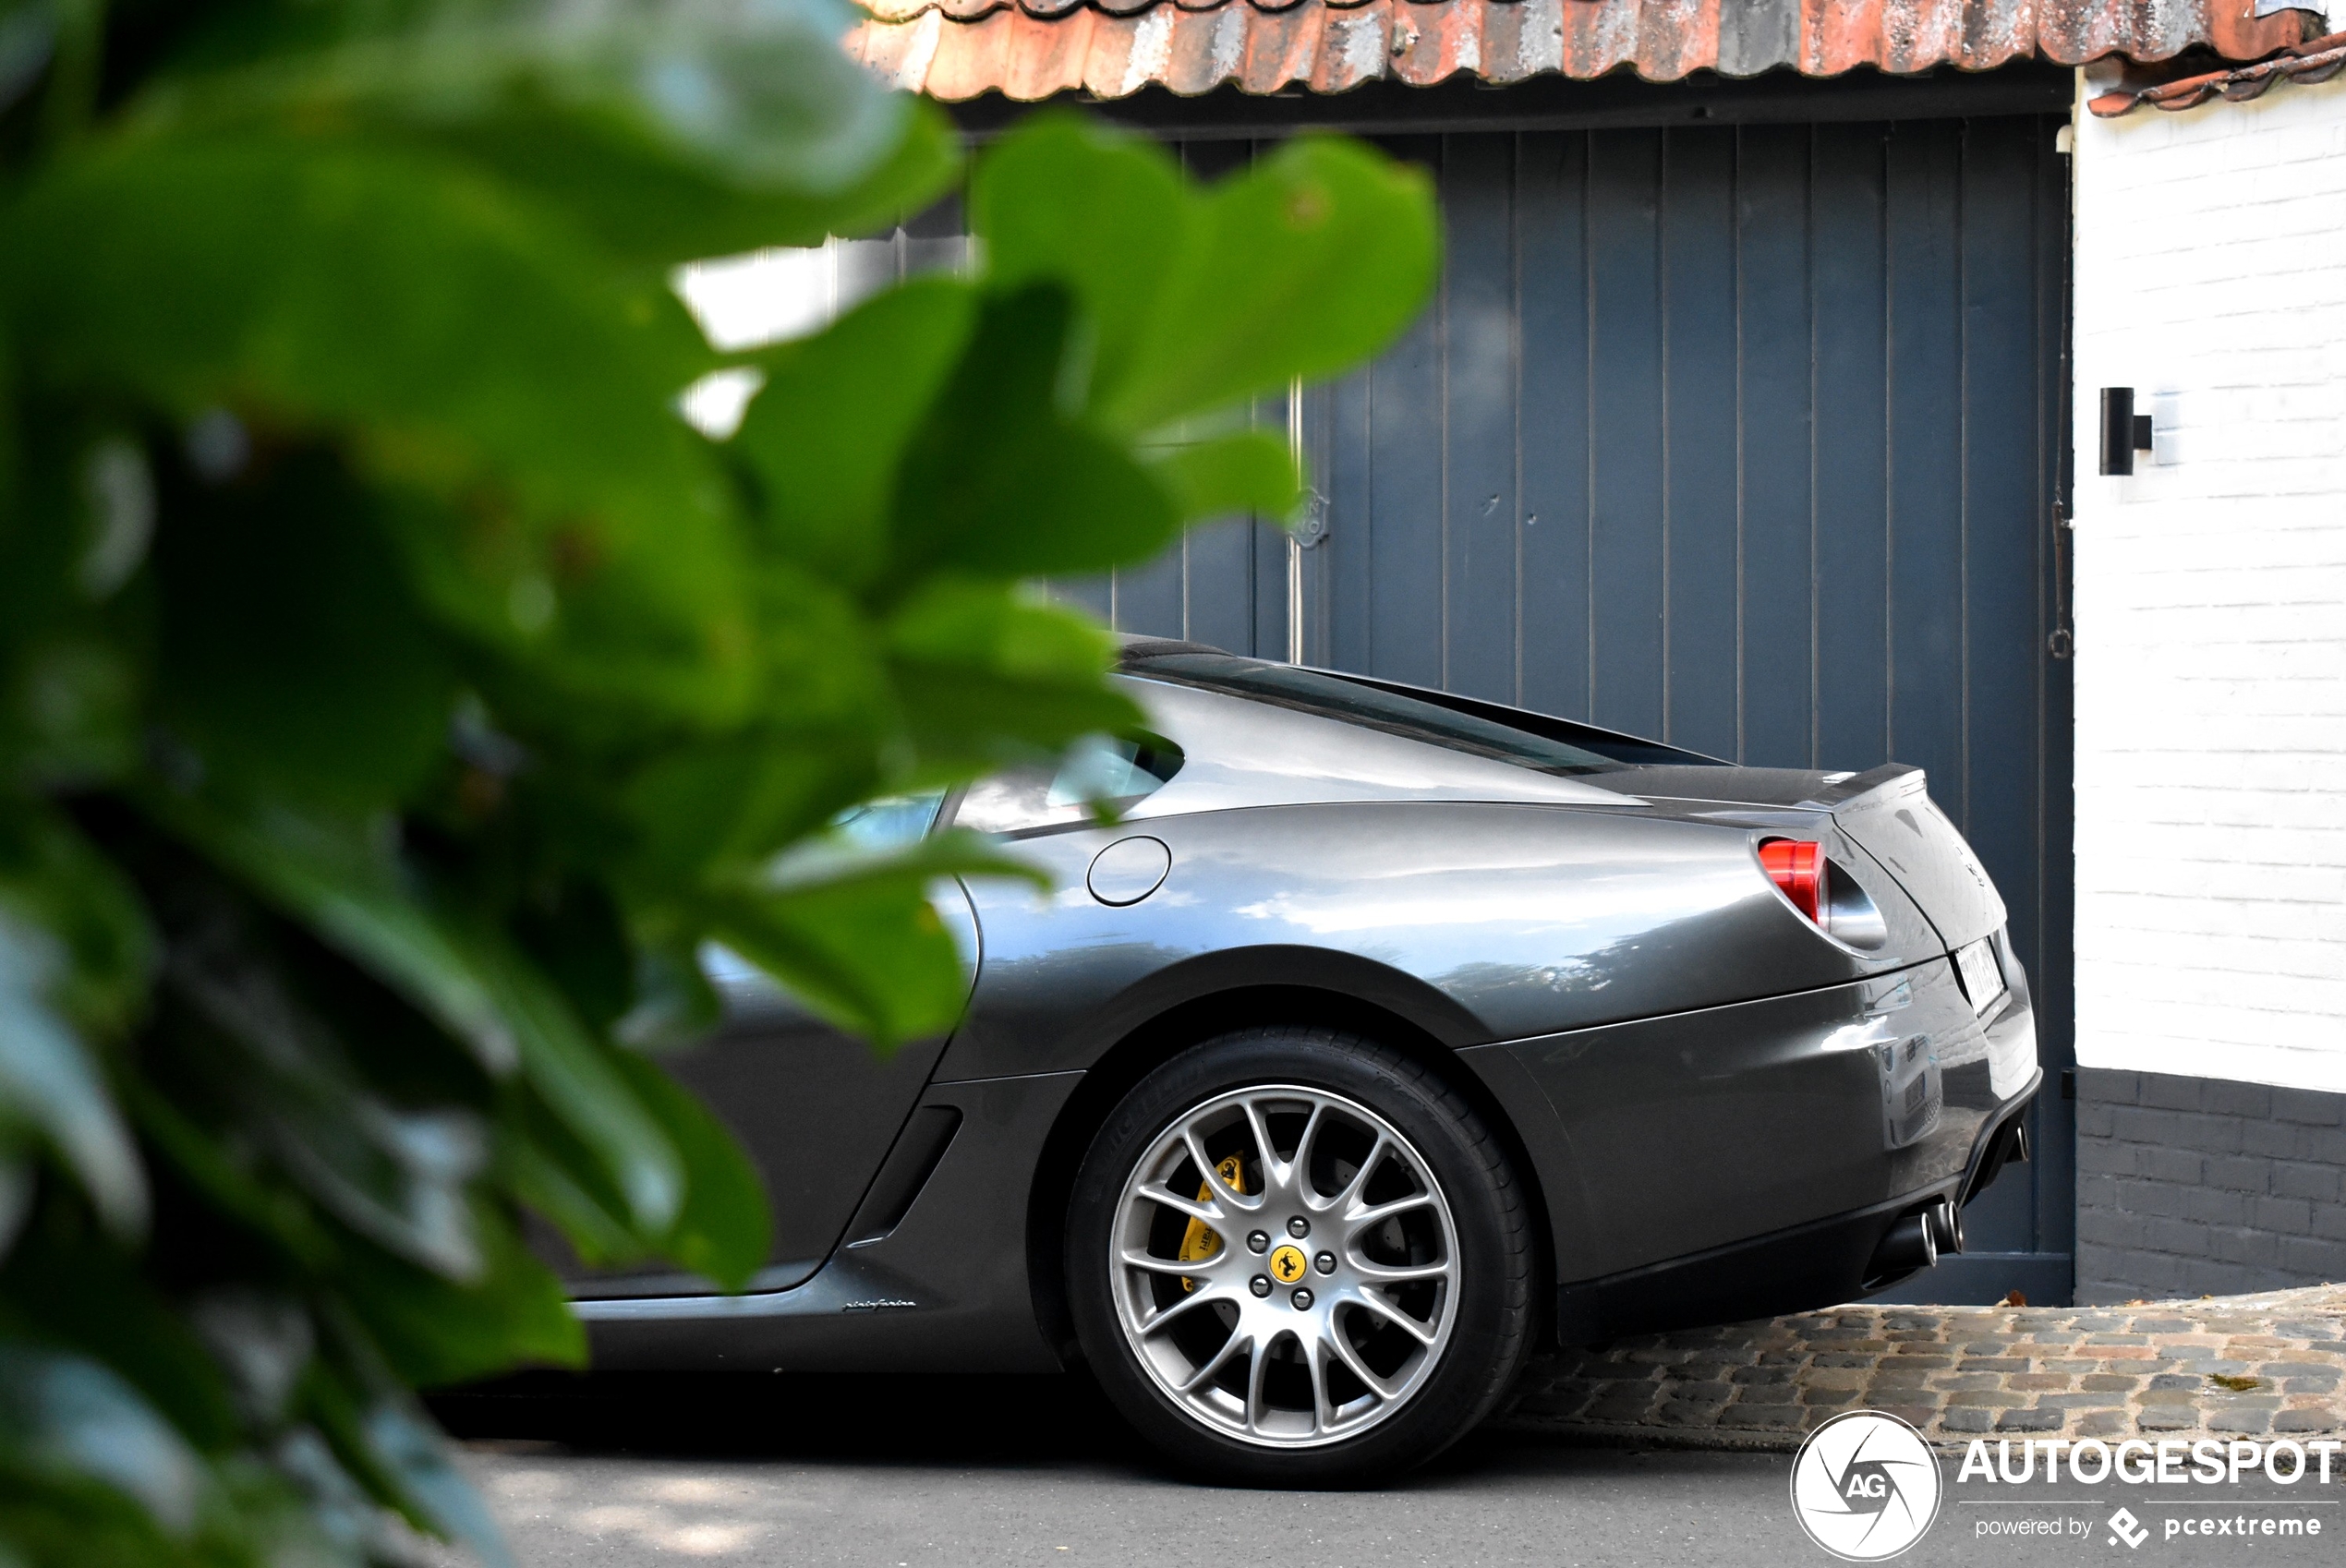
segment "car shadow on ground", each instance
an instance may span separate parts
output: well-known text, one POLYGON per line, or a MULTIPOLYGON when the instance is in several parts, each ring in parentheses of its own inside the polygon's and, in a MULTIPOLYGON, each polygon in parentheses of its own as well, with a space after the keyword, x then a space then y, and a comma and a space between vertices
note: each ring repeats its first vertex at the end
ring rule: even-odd
POLYGON ((453 1436, 468 1442, 510 1447, 540 1443, 583 1455, 894 1460, 971 1464, 1082 1461, 1145 1465, 1154 1460, 1086 1376, 861 1375, 611 1372, 575 1374, 529 1373, 432 1395, 428 1402, 453 1436))
MULTIPOLYGON (((428 1402, 451 1435, 477 1448, 507 1453, 656 1459, 792 1460, 1025 1469, 1078 1466, 1175 1481, 1182 1480, 1123 1421, 1088 1375, 862 1375, 609 1372, 580 1374, 540 1372, 432 1394, 428 1402)), ((1528 1448, 1554 1457, 1579 1445, 1485 1429, 1409 1475, 1419 1484, 1512 1466, 1528 1448)))

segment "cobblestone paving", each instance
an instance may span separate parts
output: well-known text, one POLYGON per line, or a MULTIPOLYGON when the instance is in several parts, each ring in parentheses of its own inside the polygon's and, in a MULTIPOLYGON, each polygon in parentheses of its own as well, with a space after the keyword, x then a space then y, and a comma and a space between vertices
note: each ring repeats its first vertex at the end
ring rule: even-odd
POLYGON ((1843 1408, 1868 1407, 1898 1413, 1935 1441, 1957 1445, 1978 1434, 2081 1438, 2331 1435, 2346 1429, 2346 1286, 2329 1285, 2263 1295, 2093 1308, 1973 1308, 1852 1306, 1756 1322, 1627 1339, 1565 1353, 1535 1364, 1503 1421, 1508 1429, 1694 1447, 1784 1448, 1843 1408))

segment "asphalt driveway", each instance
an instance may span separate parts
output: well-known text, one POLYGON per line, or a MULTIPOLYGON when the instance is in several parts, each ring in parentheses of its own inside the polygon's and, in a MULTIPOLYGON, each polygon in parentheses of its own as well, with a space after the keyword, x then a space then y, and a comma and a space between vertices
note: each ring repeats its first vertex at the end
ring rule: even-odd
MULTIPOLYGON (((914 1568, 1002 1564, 1216 1565, 1273 1562, 1298 1568, 1378 1568, 1394 1565, 1828 1564, 1795 1525, 1788 1502, 1789 1455, 1575 1445, 1536 1433, 1491 1431, 1396 1486, 1370 1493, 1277 1493, 1191 1487, 1160 1471, 1079 1379, 874 1378, 870 1379, 642 1378, 442 1403, 443 1415, 467 1441, 470 1462, 526 1568, 639 1568, 681 1562, 914 1568)), ((1960 1485, 1948 1459, 1949 1497, 1935 1526, 1901 1563, 2337 1562, 2346 1489, 2256 1483, 2147 1497, 2141 1489, 1960 1485), (2324 1520, 2322 1538, 2210 1543, 2162 1538, 2164 1517, 2220 1508, 2324 1520), (2134 1550, 2109 1539, 2103 1523, 2117 1505, 2129 1504, 2151 1533, 2134 1550), (2073 1519, 2063 1535, 2013 1538, 2005 1520, 2073 1519)))

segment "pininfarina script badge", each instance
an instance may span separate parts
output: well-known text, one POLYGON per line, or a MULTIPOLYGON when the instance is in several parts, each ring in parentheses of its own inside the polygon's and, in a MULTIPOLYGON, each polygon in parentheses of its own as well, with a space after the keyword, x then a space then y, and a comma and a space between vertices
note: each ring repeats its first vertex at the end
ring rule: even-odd
POLYGON ((1862 1410, 1843 1414, 1821 1426, 1806 1440, 1792 1468, 1791 1495, 1795 1514, 1809 1538, 1828 1553, 1849 1562, 1870 1562, 1895 1557, 1920 1538, 1934 1520, 1941 1501, 1942 1482, 1937 1458, 1916 1428, 1893 1416, 1862 1410))

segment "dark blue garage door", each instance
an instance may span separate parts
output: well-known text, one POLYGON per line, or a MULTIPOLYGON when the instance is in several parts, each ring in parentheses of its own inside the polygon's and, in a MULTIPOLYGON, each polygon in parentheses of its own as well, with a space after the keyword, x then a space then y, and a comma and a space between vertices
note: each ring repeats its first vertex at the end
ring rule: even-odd
MULTIPOLYGON (((2008 1176, 1966 1215, 1975 1254, 1936 1274, 1941 1299, 2068 1299, 2073 1200, 2070 1116, 2056 1087, 2070 1053, 2068 667, 2050 657, 2066 236, 2066 177, 2052 121, 2033 116, 1861 124, 1455 134, 1390 143, 1437 174, 1448 227, 1447 271, 1438 301, 1409 336, 1367 372, 1306 394, 1302 421, 1325 534, 1300 556, 1305 659, 1590 719, 1753 764, 1863 769, 1890 759, 1921 766, 1998 880, 2038 993, 2049 1084, 2038 1111, 2038 1162, 2008 1176)), ((1288 644, 1288 544, 1272 530, 1236 524, 1193 535, 1173 558, 1075 592, 1121 627, 1285 657, 1288 644)), ((1186 155, 1208 170, 1250 155, 1245 142, 1191 142, 1186 155)))

